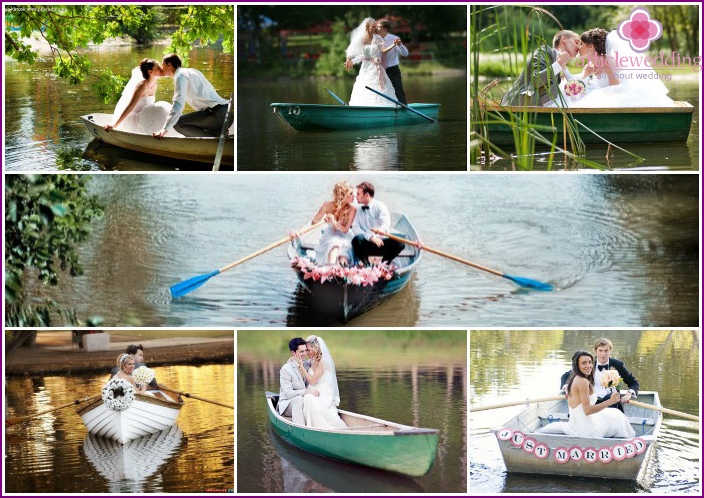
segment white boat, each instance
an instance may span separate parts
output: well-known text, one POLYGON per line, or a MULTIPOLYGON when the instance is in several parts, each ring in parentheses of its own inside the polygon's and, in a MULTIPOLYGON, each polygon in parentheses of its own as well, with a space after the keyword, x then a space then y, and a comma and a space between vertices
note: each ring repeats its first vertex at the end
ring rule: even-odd
MULTIPOLYGON (((596 477, 640 481, 654 454, 662 419, 662 412, 625 403, 624 410, 635 432, 635 437, 631 439, 619 438, 588 438, 567 436, 559 429, 561 425, 554 422, 568 422, 568 408, 566 399, 535 403, 494 431, 508 472, 596 477)), ((643 391, 638 393, 637 401, 660 407, 658 392, 643 391)))
POLYGON ((111 486, 110 492, 143 492, 144 481, 156 473, 163 464, 173 455, 177 453, 184 435, 176 424, 168 428, 146 436, 129 441, 125 444, 121 444, 114 440, 98 437, 92 434, 86 435, 83 444, 83 452, 86 458, 100 474, 110 482, 111 486))
MULTIPOLYGON (((200 162, 212 164, 215 160, 219 139, 208 137, 164 137, 158 140, 151 135, 114 130, 106 131, 103 126, 112 122, 113 115, 105 113, 94 113, 89 115, 81 116, 81 120, 92 135, 96 139, 115 146, 144 153, 173 158, 182 160, 200 162)), ((227 137, 225 141, 221 161, 221 165, 234 165, 234 137, 227 137)))
POLYGON ((110 408, 103 399, 99 399, 82 407, 77 410, 89 432, 96 436, 108 438, 124 444, 131 440, 167 429, 174 425, 184 403, 181 397, 175 400, 167 394, 160 391, 149 391, 145 394, 134 394, 134 400, 128 403, 127 407, 121 410, 110 408))

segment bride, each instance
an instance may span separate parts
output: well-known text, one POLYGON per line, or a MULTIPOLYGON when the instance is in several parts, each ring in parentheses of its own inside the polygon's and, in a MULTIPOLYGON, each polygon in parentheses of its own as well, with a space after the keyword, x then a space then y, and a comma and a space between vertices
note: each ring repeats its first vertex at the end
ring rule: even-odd
POLYGON ((396 96, 393 85, 387 75, 382 63, 382 56, 394 48, 393 43, 386 48, 382 37, 376 34, 377 24, 373 18, 365 18, 359 26, 352 31, 350 44, 346 51, 347 59, 344 66, 349 69, 355 64, 361 63, 360 71, 355 82, 349 102, 349 106, 395 106, 394 103, 366 89, 366 85, 396 100, 396 96))
POLYGON ((572 108, 613 108, 636 107, 669 107, 674 105, 674 101, 666 95, 669 91, 652 67, 645 62, 646 54, 638 54, 631 49, 628 42, 620 38, 617 31, 608 32, 598 27, 587 31, 581 35, 580 55, 589 61, 585 66, 583 73, 575 78, 585 83, 585 94, 566 98, 567 105, 572 108))
MULTIPOLYGON (((114 110, 112 123, 104 126, 107 131, 113 129, 135 133, 150 135, 161 130, 171 109, 171 104, 163 101, 155 102, 155 96, 157 85, 157 79, 163 75, 162 68, 156 60, 146 58, 141 61, 139 66, 133 69, 131 78, 123 90, 122 95, 114 110)), ((166 136, 183 136, 172 130, 166 136)))
POLYGON ((303 401, 303 411, 306 426, 314 428, 327 429, 338 429, 347 427, 339 416, 336 408, 340 403, 339 392, 334 363, 324 340, 312 334, 305 340, 309 359, 311 363, 310 368, 306 370, 301 359, 295 360, 301 374, 311 388, 317 390, 318 394, 305 394, 303 401))
POLYGON ((354 200, 354 192, 351 184, 345 181, 336 182, 333 188, 333 200, 324 202, 310 224, 318 223, 323 217, 328 223, 315 248, 316 260, 319 265, 335 265, 348 266, 352 258, 351 242, 354 234, 351 229, 352 223, 356 215, 356 208, 351 204, 354 200))
POLYGON ((597 396, 594 390, 594 359, 591 354, 585 351, 579 351, 572 357, 572 371, 567 386, 570 420, 563 428, 565 433, 572 436, 605 438, 603 437, 631 438, 636 435, 625 414, 616 409, 607 408, 621 401, 619 393, 612 393, 611 397, 602 403, 595 404, 597 396))

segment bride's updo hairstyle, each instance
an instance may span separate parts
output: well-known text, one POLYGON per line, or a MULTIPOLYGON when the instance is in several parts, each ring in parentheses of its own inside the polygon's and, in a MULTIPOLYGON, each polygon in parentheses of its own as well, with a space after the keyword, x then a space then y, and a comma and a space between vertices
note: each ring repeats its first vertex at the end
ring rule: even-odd
POLYGON ((567 388, 566 393, 569 394, 574 378, 578 376, 584 378, 589 382, 590 386, 590 391, 591 393, 591 388, 594 384, 594 369, 587 377, 582 373, 579 368, 579 362, 581 357, 587 356, 591 358, 594 363, 594 358, 589 352, 585 351, 577 351, 572 358, 572 371, 569 377, 567 384, 567 388))
POLYGON ((149 78, 149 71, 154 69, 154 67, 158 67, 158 61, 153 59, 145 58, 140 62, 139 67, 145 80, 149 78))
POLYGON ((580 36, 580 40, 584 43, 594 45, 594 47, 596 54, 602 56, 606 54, 605 47, 605 41, 608 34, 607 30, 600 28, 593 28, 586 31, 580 36))
POLYGON ((316 360, 320 360, 321 356, 322 358, 322 353, 319 345, 317 340, 317 336, 313 335, 310 336, 306 338, 306 343, 310 345, 313 351, 313 358, 316 360))

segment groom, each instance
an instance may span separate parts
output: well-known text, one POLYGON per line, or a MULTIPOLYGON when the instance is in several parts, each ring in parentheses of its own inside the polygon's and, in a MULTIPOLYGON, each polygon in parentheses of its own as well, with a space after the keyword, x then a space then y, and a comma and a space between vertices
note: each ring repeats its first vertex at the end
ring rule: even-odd
POLYGON ((303 398, 305 394, 319 395, 318 391, 312 387, 308 387, 306 382, 299 370, 296 359, 303 361, 304 368, 308 368, 310 362, 305 359, 307 355, 306 342, 301 337, 290 339, 289 346, 292 355, 280 370, 280 389, 279 400, 277 406, 278 413, 284 416, 291 417, 293 424, 305 425, 303 409, 303 398))
POLYGON ((570 80, 572 77, 566 67, 568 62, 576 56, 581 42, 578 34, 568 30, 561 30, 553 37, 553 48, 544 45, 535 50, 528 59, 524 70, 510 89, 506 92, 501 101, 501 106, 543 106, 551 100, 557 98, 559 92, 558 86, 563 76, 570 80))
POLYGON ((174 78, 174 92, 172 108, 162 129, 158 132, 153 133, 154 138, 161 139, 171 128, 187 137, 216 137, 220 135, 223 123, 227 116, 227 108, 228 100, 222 98, 218 95, 213 86, 199 70, 181 67, 180 57, 174 53, 164 57, 162 61, 163 76, 174 78), (196 111, 191 113, 183 115, 186 102, 196 111))
MULTIPOLYGON (((636 397, 639 389, 639 383, 636 377, 626 369, 624 362, 615 358, 610 357, 613 347, 611 340, 604 338, 599 338, 594 345, 594 350, 596 357, 596 363, 594 366, 594 389, 597 395, 596 405, 610 398, 611 393, 609 388, 606 388, 601 385, 601 377, 602 373, 611 369, 615 369, 628 387, 630 392, 621 397, 621 402, 610 406, 618 409, 623 412, 623 403, 627 403, 631 397, 636 397)), ((564 388, 571 373, 570 370, 561 376, 561 386, 564 388)))

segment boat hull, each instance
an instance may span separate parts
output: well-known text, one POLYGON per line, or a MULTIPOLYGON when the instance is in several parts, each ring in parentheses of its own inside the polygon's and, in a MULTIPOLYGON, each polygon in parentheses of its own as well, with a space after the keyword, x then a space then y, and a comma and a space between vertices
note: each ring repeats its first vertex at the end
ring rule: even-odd
MULTIPOLYGON (((422 257, 421 251, 414 247, 406 247, 393 263, 397 267, 391 280, 379 281, 370 286, 364 286, 334 281, 327 281, 323 283, 305 278, 302 272, 294 269, 301 284, 310 294, 312 299, 312 306, 318 314, 334 317, 340 322, 345 323, 377 306, 392 296, 400 292, 408 283, 422 257)), ((288 254, 290 260, 296 257, 309 257, 316 244, 321 232, 315 231, 307 234, 289 247, 288 254)), ((391 232, 409 240, 418 240, 416 230, 405 215, 394 213, 392 217, 392 228, 391 232)))
MULTIPOLYGON (((584 458, 569 459, 563 463, 556 457, 558 448, 569 450, 575 447, 585 449, 592 448, 598 452, 602 448, 613 449, 615 445, 621 445, 632 440, 620 438, 586 438, 535 432, 539 428, 548 426, 551 422, 566 421, 567 408, 566 399, 533 405, 518 416, 493 431, 497 439, 508 472, 606 478, 628 480, 640 480, 654 454, 662 417, 661 413, 626 404, 625 410, 631 421, 637 438, 643 442, 644 448, 641 453, 619 460, 613 457, 610 461, 598 459, 591 463, 584 458), (528 451, 510 439, 504 440, 498 434, 504 429, 521 432, 526 439, 532 439, 536 445, 545 444, 549 449, 547 456, 541 459, 533 452, 528 451)), ((656 392, 640 392, 637 400, 659 406, 659 399, 656 392)))
POLYGON ((433 465, 439 439, 439 431, 432 429, 421 429, 388 422, 340 410, 338 411, 344 420, 347 416, 362 417, 372 425, 376 423, 392 425, 391 429, 377 432, 370 430, 355 431, 345 430, 326 431, 293 424, 277 413, 274 404, 272 393, 267 393, 267 403, 270 422, 277 434, 288 443, 305 451, 336 460, 375 468, 416 477, 425 475, 433 465))
MULTIPOLYGON (((117 130, 105 131, 104 126, 112 121, 112 114, 96 113, 90 115, 81 116, 81 120, 94 138, 109 144, 119 147, 148 154, 189 161, 200 162, 212 164, 215 160, 219 139, 215 138, 180 137, 164 137, 158 140, 150 135, 126 132, 117 130)), ((225 140, 221 161, 222 165, 234 165, 234 138, 229 138, 225 140)))
POLYGON ((123 444, 134 439, 167 429, 174 425, 184 401, 166 401, 147 395, 136 394, 133 402, 125 410, 119 411, 108 408, 101 398, 77 410, 90 434, 111 439, 123 444))
MULTIPOLYGON (((297 131, 325 131, 370 129, 416 125, 429 125, 430 121, 404 108, 395 106, 384 107, 351 106, 289 103, 272 103, 270 105, 278 117, 291 128, 297 131)), ((408 106, 438 121, 440 104, 430 104, 416 103, 408 106)))
MULTIPOLYGON (((589 129, 610 142, 618 144, 656 142, 686 142, 690 132, 694 110, 691 104, 684 102, 675 102, 676 106, 660 108, 602 108, 596 109, 580 108, 570 109, 570 113, 577 122, 580 137, 584 143, 605 143, 600 138, 591 133, 589 129)), ((560 109, 552 108, 508 106, 503 108, 497 104, 487 104, 485 109, 490 110, 489 119, 492 123, 487 125, 489 141, 495 145, 504 146, 515 144, 514 134, 510 126, 503 123, 497 123, 495 117, 497 112, 504 119, 510 121, 509 111, 522 117, 526 109, 530 114, 530 122, 537 125, 554 127, 556 132, 539 131, 543 136, 551 141, 556 137, 556 144, 562 148, 564 141, 565 119, 560 109)))

